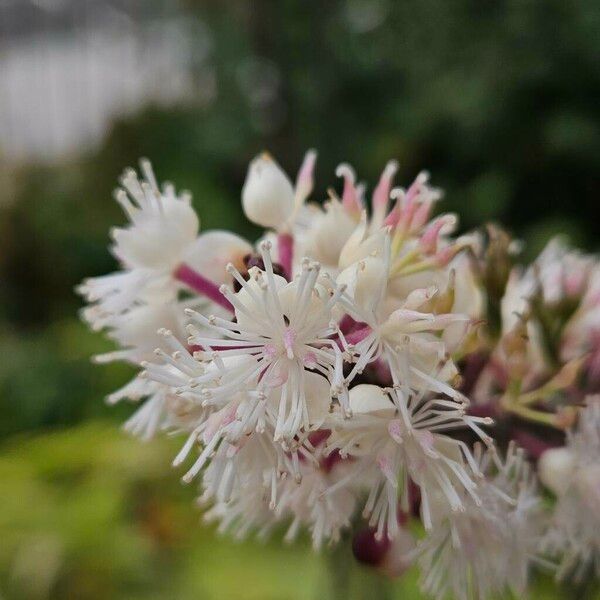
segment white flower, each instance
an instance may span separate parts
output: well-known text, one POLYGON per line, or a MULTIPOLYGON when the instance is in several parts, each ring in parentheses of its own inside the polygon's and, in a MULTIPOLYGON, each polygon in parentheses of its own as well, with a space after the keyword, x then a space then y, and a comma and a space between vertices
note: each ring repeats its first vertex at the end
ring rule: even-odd
MULTIPOLYGON (((425 390, 432 389, 451 395, 455 394, 448 384, 457 374, 457 369, 448 355, 454 348, 446 343, 444 335, 451 326, 460 325, 464 336, 471 319, 466 315, 448 313, 436 314, 430 311, 435 308, 434 298, 440 291, 435 287, 415 289, 402 300, 387 297, 390 253, 390 237, 384 234, 373 246, 372 253, 343 271, 337 278, 337 282, 348 286, 348 292, 354 303, 343 307, 361 326, 344 336, 351 345, 350 351, 357 355, 356 363, 347 378, 350 381, 370 364, 379 361, 393 376, 402 365, 403 382, 425 390)), ((395 385, 401 381, 392 380, 395 385)))
POLYGON ((537 560, 537 549, 542 531, 542 517, 541 506, 531 472, 521 453, 511 446, 504 462, 499 461, 495 449, 477 457, 478 471, 485 473, 485 479, 479 480, 476 497, 462 492, 463 511, 454 512, 445 510, 443 502, 435 511, 436 519, 433 529, 419 545, 418 549, 422 588, 427 593, 440 600, 447 598, 461 600, 495 598, 509 588, 519 598, 524 594, 532 561, 537 560))
POLYGON ((252 250, 251 246, 239 237, 227 232, 213 231, 198 236, 199 220, 191 204, 191 196, 187 193, 176 195, 173 185, 165 184, 160 190, 149 162, 142 159, 141 167, 144 177, 141 182, 133 169, 126 170, 121 180, 122 187, 114 195, 131 222, 127 227, 115 228, 112 232, 114 243, 111 250, 120 263, 122 270, 109 275, 87 279, 77 289, 91 305, 83 311, 84 318, 95 329, 118 328, 120 317, 139 305, 162 304, 176 300, 179 291, 189 286, 216 302, 222 300, 216 285, 225 282, 223 266, 230 262, 241 265, 241 258, 252 250))
POLYGON ((287 514, 293 517, 285 537, 286 541, 292 541, 296 536, 301 526, 305 524, 310 532, 314 549, 320 549, 325 541, 332 543, 339 541, 341 530, 349 527, 356 507, 360 480, 356 471, 356 465, 350 461, 324 455, 323 446, 319 446, 312 455, 310 460, 305 459, 300 464, 300 481, 287 478, 283 480, 275 512, 283 517, 287 514), (347 484, 335 488, 336 484, 341 481, 347 484), (348 477, 352 477, 352 482, 348 484, 348 477))
POLYGON ((176 195, 173 185, 166 185, 160 191, 149 162, 142 160, 141 166, 144 177, 141 183, 133 169, 126 170, 121 180, 122 187, 114 195, 130 221, 129 227, 112 229, 114 243, 111 250, 123 267, 123 271, 115 274, 87 280, 78 289, 90 302, 95 302, 95 308, 100 318, 104 315, 120 314, 136 303, 151 297, 169 300, 175 291, 169 286, 170 273, 181 260, 186 248, 194 242, 198 233, 199 221, 192 207, 189 194, 176 195))
POLYGON ((561 579, 571 575, 580 579, 589 567, 594 570, 596 577, 600 577, 600 396, 588 396, 586 408, 581 412, 578 426, 568 433, 567 444, 564 449, 548 450, 542 456, 540 470, 541 481, 557 495, 557 500, 550 529, 543 545, 544 549, 552 555, 561 558, 557 576, 561 579))
POLYGON ((212 367, 207 373, 190 379, 188 389, 200 397, 205 404, 220 407, 227 403, 232 393, 242 390, 252 391, 254 407, 245 414, 242 426, 249 431, 272 426, 275 440, 290 442, 302 431, 307 432, 320 426, 328 412, 332 394, 344 397, 341 348, 330 337, 335 331, 331 324, 332 315, 343 289, 319 281, 319 265, 306 260, 301 274, 292 283, 273 273, 268 243, 264 243, 261 249, 265 270, 251 268, 248 281, 231 265, 229 271, 242 287, 236 294, 222 288, 235 310, 235 321, 229 321, 213 316, 206 317, 193 311, 187 312, 196 322, 212 332, 213 338, 191 327, 190 343, 203 349, 195 353, 197 357, 212 367), (224 360, 236 358, 234 363, 224 360))
POLYGON ((363 467, 374 476, 364 513, 370 517, 370 525, 377 528, 377 537, 387 536, 392 539, 398 532, 396 513, 399 500, 404 510, 408 510, 410 479, 420 488, 422 501, 422 518, 426 528, 432 527, 431 496, 441 495, 453 510, 463 510, 463 490, 473 496, 473 501, 477 503, 476 485, 471 474, 477 471, 468 449, 464 443, 446 435, 451 430, 469 427, 487 440, 487 436, 479 429, 478 423, 488 421, 464 415, 466 404, 452 399, 426 398, 421 394, 413 394, 407 388, 386 390, 374 385, 362 384, 350 389, 350 404, 353 418, 333 426, 333 433, 328 442, 328 449, 337 449, 342 456, 353 456, 359 458, 363 467))

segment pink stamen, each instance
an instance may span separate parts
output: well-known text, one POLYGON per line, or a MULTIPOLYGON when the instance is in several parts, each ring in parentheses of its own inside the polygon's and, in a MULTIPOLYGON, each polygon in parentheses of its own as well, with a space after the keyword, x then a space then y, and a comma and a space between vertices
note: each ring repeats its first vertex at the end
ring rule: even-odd
POLYGON ((381 176, 378 184, 374 191, 372 201, 374 212, 385 213, 388 202, 394 176, 398 168, 396 161, 390 161, 386 166, 381 176))
POLYGON ((229 301, 220 291, 218 286, 214 283, 200 274, 184 263, 181 263, 173 273, 174 277, 195 291, 211 300, 217 304, 233 312, 233 307, 229 301))
POLYGON ((288 233, 280 233, 278 236, 278 254, 279 262, 287 279, 291 281, 292 275, 293 255, 294 243, 294 239, 292 235, 288 233))
POLYGON ((444 267, 465 247, 462 245, 456 243, 442 249, 436 253, 434 258, 435 262, 438 267, 444 267))
POLYGON ((346 164, 342 164, 337 167, 336 174, 339 177, 343 177, 344 181, 344 185, 342 197, 342 204, 345 210, 351 215, 361 214, 362 206, 359 199, 359 195, 355 185, 355 176, 351 167, 346 164))
POLYGON ((421 203, 416 211, 412 220, 411 226, 411 230, 416 232, 420 230, 425 224, 429 219, 433 203, 429 200, 428 200, 421 203))
POLYGON ((314 168, 317 156, 316 150, 309 150, 306 154, 297 176, 296 185, 296 200, 298 204, 304 201, 312 191, 314 184, 314 168))
POLYGON ((421 237, 419 243, 421 250, 424 254, 434 254, 437 250, 437 244, 440 232, 446 222, 445 220, 440 218, 432 223, 425 231, 421 237))
POLYGON ((383 224, 387 227, 395 228, 398 224, 400 217, 400 209, 401 197, 398 198, 394 206, 385 219, 383 224))

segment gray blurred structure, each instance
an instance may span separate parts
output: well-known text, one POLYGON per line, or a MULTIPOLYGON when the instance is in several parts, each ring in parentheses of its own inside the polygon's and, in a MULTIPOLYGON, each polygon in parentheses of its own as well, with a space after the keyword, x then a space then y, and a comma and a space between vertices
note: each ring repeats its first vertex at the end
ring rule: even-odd
MULTIPOLYGON (((189 100, 194 94, 194 71, 210 53, 210 34, 197 20, 187 19, 176 2, 132 0, 0 0, 0 160, 8 164, 28 162, 55 162, 94 148, 102 140, 114 118, 130 114, 148 104, 171 105, 189 100)), ((216 91, 207 84, 205 74, 202 88, 207 102, 216 91)))

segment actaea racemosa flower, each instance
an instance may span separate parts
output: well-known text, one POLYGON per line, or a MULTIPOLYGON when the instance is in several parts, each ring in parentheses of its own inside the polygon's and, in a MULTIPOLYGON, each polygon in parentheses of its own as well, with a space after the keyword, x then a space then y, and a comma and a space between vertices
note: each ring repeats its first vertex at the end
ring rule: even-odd
MULTIPOLYGON (((198 481, 205 518, 235 536, 266 535, 280 525, 287 525, 287 542, 307 528, 315 548, 338 542, 347 530, 356 530, 354 553, 385 572, 400 574, 414 561, 421 565, 423 589, 438 597, 488 597, 510 587, 520 594, 540 550, 563 551, 566 563, 593 564, 600 539, 599 528, 582 529, 565 511, 594 497, 593 468, 580 477, 578 504, 561 488, 551 534, 539 545, 545 518, 536 491, 535 474, 524 453, 496 433, 490 416, 473 410, 467 393, 474 388, 487 407, 516 389, 512 379, 495 375, 501 358, 523 378, 529 375, 533 382, 518 392, 519 418, 535 412, 538 424, 554 425, 559 417, 536 404, 555 394, 570 395, 584 360, 591 373, 595 363, 583 354, 590 349, 593 335, 582 340, 582 323, 595 323, 595 287, 555 266, 557 253, 547 252, 527 277, 543 273, 544 294, 563 306, 576 299, 579 304, 560 344, 566 366, 550 371, 542 382, 536 381, 536 355, 528 350, 523 315, 513 316, 517 273, 509 284, 497 276, 504 299, 494 297, 487 286, 479 234, 456 236, 457 218, 449 213, 431 217, 441 194, 422 172, 406 190, 392 185, 399 166, 390 160, 369 200, 352 167, 342 163, 335 172, 344 182, 339 195, 332 189, 324 206, 306 202, 314 186, 315 151, 307 152, 294 184, 269 154, 258 156, 250 165, 241 196, 245 216, 266 230, 255 245, 225 231, 199 232, 199 221, 187 195, 176 195, 172 186, 158 187, 148 162, 142 162, 143 181, 127 170, 117 197, 131 224, 114 232, 112 250, 120 265, 119 273, 85 281, 79 289, 90 304, 82 314, 94 329, 104 329, 119 347, 99 360, 124 360, 142 367, 137 377, 108 398, 112 402, 127 399, 142 403, 125 428, 146 439, 163 430, 186 437, 173 464, 185 467, 184 482, 198 481), (415 550, 407 519, 421 520, 427 537, 415 550), (504 307, 505 330, 494 333, 486 321, 497 307, 504 307), (361 540, 377 549, 376 560, 360 547, 361 540), (471 381, 470 360, 483 364, 471 381)), ((568 464, 595 444, 587 423, 568 438, 568 464)), ((596 259, 571 257, 590 274, 598 271, 596 259)), ((576 398, 568 401, 576 417, 576 398)), ((534 294, 527 287, 527 308, 534 294)))

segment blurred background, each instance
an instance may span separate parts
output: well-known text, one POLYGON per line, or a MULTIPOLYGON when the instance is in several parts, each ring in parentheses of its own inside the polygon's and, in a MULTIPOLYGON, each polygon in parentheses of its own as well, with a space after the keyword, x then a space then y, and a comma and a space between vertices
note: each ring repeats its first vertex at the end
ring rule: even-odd
MULTIPOLYGON (((127 599, 144 598, 277 600, 320 597, 328 554, 312 555, 305 541, 289 549, 279 542, 235 544, 201 525, 193 489, 183 486, 169 464, 178 440, 161 440, 145 444, 127 438, 118 427, 131 406, 106 407, 102 398, 132 376, 132 370, 123 365, 93 366, 88 357, 109 347, 102 337, 88 332, 78 319, 80 303, 72 288, 86 276, 105 274, 116 267, 106 249, 110 227, 124 220, 111 194, 122 169, 150 156, 158 176, 192 191, 204 228, 228 228, 251 237, 257 233, 243 218, 238 201, 248 160, 267 148, 293 176, 309 146, 319 150, 315 199, 322 199, 340 161, 351 161, 361 178, 373 184, 389 157, 400 160, 399 182, 406 185, 423 167, 431 171, 433 183, 447 190, 443 209, 459 211, 464 230, 497 219, 526 241, 526 257, 534 256, 550 236, 562 231, 581 247, 596 251, 600 245, 600 6, 597 0, 365 0, 293 1, 0 0, 0 539, 0 599, 127 599)), ((396 597, 417 598, 413 573, 392 585, 396 597)), ((573 598, 567 588, 546 597, 573 598)))

